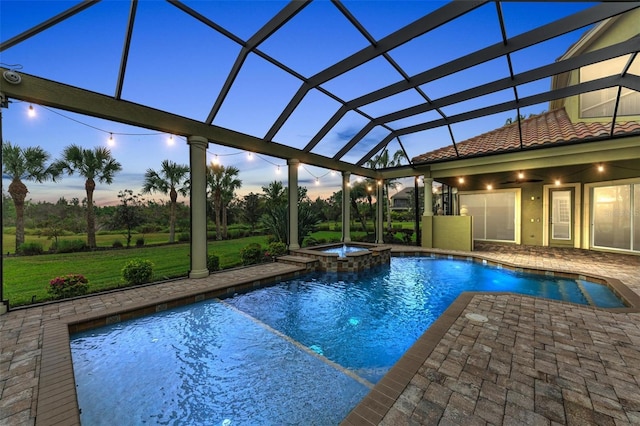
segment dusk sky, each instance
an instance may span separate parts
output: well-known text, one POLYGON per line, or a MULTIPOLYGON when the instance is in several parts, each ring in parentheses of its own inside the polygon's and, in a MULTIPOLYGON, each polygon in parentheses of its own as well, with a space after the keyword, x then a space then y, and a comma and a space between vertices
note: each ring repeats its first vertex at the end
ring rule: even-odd
MULTIPOLYGON (((164 1, 148 0, 139 2, 122 95, 123 99, 198 120, 205 120, 240 50, 239 45, 164 1)), ((146 169, 159 169, 164 158, 188 165, 189 153, 185 138, 173 135, 173 144, 169 143, 170 135, 35 105, 36 117, 28 117, 29 103, 14 101, 2 113, 2 140, 25 147, 40 145, 56 159, 70 143, 85 147, 108 146, 123 168, 111 186, 98 184, 95 195, 97 204, 115 203, 117 191, 125 188, 140 191, 146 169)), ((106 0, 0 53, 3 67, 114 96, 130 4, 121 0, 106 0)), ((313 1, 258 48, 307 78, 367 46, 367 41, 328 0, 313 1)), ((251 53, 212 124, 262 138, 300 86, 300 80, 251 53)), ((491 2, 456 20, 392 50, 389 55, 411 76, 502 40, 495 4, 491 2)), ((248 39, 287 3, 279 1, 183 1, 242 40, 248 39)), ((344 4, 377 41, 444 4, 431 1, 362 1, 345 1, 344 4)), ((247 152, 209 144, 209 159, 238 167, 243 186, 238 195, 256 191, 273 180, 287 181, 287 160, 259 155, 250 160, 247 152)), ((341 105, 316 89, 311 91, 273 140, 302 149, 341 105)), ((0 1, 0 42, 7 40, 78 3, 66 1, 0 1)), ((386 60, 378 58, 324 84, 324 88, 346 101, 403 79, 386 60)), ((502 4, 508 38, 594 5, 590 3, 557 4, 516 2, 502 4)), ((434 99, 510 75, 505 59, 501 58, 421 86, 422 91, 434 99)), ((514 73, 522 72, 553 61, 585 32, 586 28, 512 54, 514 73)), ((78 177, 64 177, 57 183, 26 182, 32 201, 84 198, 84 181, 78 177)), ((368 122, 363 116, 353 112, 347 114, 311 152, 331 157, 368 122)), ((299 174, 300 185, 307 186, 311 197, 327 196, 340 189, 340 174, 307 165, 299 174)), ((408 135, 400 139, 411 157, 452 143, 447 127, 408 135)), ((457 142, 502 126, 516 112, 506 112, 451 126, 457 142)), ((362 107, 363 112, 374 117, 424 102, 413 90, 362 107)), ((512 89, 444 108, 448 115, 513 99, 512 89)), ((354 163, 389 132, 377 126, 342 160, 354 163)), ((400 128, 437 118, 435 111, 390 123, 391 128, 400 128)), ((549 78, 520 87, 517 95, 524 97, 549 89, 549 78)), ((547 103, 522 109, 521 114, 539 113, 548 109, 547 103)), ((400 147, 395 140, 388 145, 392 153, 400 147)), ((3 190, 6 194, 9 181, 3 178, 3 190)))

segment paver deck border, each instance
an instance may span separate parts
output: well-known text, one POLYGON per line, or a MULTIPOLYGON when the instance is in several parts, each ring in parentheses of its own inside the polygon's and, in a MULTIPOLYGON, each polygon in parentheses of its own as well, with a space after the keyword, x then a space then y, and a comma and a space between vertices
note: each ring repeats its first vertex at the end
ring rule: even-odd
MULTIPOLYGON (((80 420, 69 340, 70 333, 84 330, 212 298, 250 290, 307 273, 311 265, 304 265, 285 275, 264 276, 234 282, 203 290, 186 291, 179 296, 171 295, 160 297, 127 307, 115 307, 98 312, 71 316, 48 322, 44 325, 36 415, 36 425, 55 424, 61 422, 65 424, 80 424, 80 420)), ((448 330, 476 294, 486 294, 466 292, 459 296, 454 302, 416 342, 344 420, 343 425, 360 424, 377 424, 385 415, 448 330)), ((449 253, 425 249, 400 248, 393 251, 394 256, 422 255, 472 261, 516 271, 551 275, 605 283, 628 303, 628 308, 597 309, 616 312, 640 312, 640 296, 617 279, 573 272, 525 267, 496 261, 481 255, 449 253)), ((553 301, 560 304, 568 302, 553 301)))

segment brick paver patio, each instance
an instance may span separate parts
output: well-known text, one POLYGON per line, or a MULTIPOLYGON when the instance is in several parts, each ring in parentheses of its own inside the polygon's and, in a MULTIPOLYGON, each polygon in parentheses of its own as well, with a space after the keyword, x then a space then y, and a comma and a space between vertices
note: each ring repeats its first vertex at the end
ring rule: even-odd
MULTIPOLYGON (((344 424, 483 424, 640 424, 640 313, 635 309, 618 312, 510 294, 467 294, 461 296, 421 338, 346 419, 344 424), (484 315, 489 321, 479 322, 465 317, 469 313, 484 315)), ((152 312, 277 280, 304 273, 308 266, 291 259, 291 263, 280 262, 218 273, 201 280, 185 279, 11 311, 0 318, 0 425, 79 424, 67 330, 90 320, 95 324, 123 319, 133 310, 152 312)), ((508 266, 584 274, 617 279, 631 289, 635 298, 640 292, 640 257, 567 249, 489 245, 479 245, 474 253, 454 253, 463 256, 476 256, 508 266)), ((409 252, 407 247, 397 247, 396 251, 409 252)))

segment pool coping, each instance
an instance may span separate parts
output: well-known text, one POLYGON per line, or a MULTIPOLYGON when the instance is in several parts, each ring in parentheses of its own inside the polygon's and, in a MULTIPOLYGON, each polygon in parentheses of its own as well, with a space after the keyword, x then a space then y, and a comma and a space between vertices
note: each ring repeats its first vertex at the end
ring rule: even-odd
MULTIPOLYGON (((295 270, 281 275, 264 276, 236 281, 227 285, 218 285, 211 288, 187 291, 179 296, 169 295, 155 298, 126 308, 120 307, 109 308, 97 313, 78 314, 44 324, 35 425, 45 425, 61 423, 68 425, 80 425, 80 416, 70 346, 70 333, 81 331, 214 298, 262 287, 308 273, 311 266, 308 262, 295 270)), ((461 294, 409 349, 401 358, 348 415, 343 421, 342 425, 376 424, 381 421, 419 369, 475 295, 482 294, 507 294, 525 297, 533 297, 507 292, 466 292, 461 294)), ((505 262, 499 262, 476 255, 460 255, 420 249, 416 250, 392 250, 392 256, 422 256, 471 261, 519 272, 542 274, 551 276, 587 280, 605 284, 630 305, 625 308, 601 308, 584 305, 578 306, 612 312, 640 312, 640 296, 617 279, 573 272, 522 267, 505 262)), ((557 303, 576 304, 552 300, 557 303)))

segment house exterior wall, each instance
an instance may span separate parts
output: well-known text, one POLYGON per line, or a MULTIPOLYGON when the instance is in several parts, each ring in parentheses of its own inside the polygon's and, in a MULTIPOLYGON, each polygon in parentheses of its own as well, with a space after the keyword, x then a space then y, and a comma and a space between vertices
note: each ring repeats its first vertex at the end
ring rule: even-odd
MULTIPOLYGON (((603 30, 601 34, 589 41, 589 44, 580 53, 595 51, 605 47, 625 41, 640 34, 640 8, 618 17, 613 23, 603 30)), ((595 122, 600 122, 607 121, 606 118, 580 118, 580 96, 573 96, 563 100, 559 100, 551 103, 551 108, 556 108, 558 103, 563 104, 568 115, 572 121, 595 122)), ((569 74, 568 83, 569 86, 580 83, 579 74, 579 70, 574 70, 569 74)), ((640 120, 640 115, 634 116, 624 116, 623 121, 631 121, 640 120)), ((622 120, 619 117, 618 121, 622 120)))

